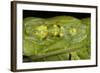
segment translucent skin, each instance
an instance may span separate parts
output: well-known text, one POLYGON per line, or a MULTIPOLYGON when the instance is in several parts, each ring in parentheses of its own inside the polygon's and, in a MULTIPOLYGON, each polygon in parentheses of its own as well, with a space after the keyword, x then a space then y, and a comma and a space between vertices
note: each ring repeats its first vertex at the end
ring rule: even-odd
POLYGON ((71 16, 54 16, 56 17, 48 18, 44 18, 46 19, 33 17, 28 17, 24 19, 23 24, 24 28, 23 33, 24 37, 23 42, 24 46, 23 51, 24 55, 27 56, 31 57, 33 61, 46 61, 63 60, 69 60, 69 53, 74 54, 72 55, 71 59, 81 59, 77 54, 76 50, 75 52, 65 52, 71 48, 72 49, 76 49, 76 48, 81 50, 83 48, 79 48, 82 47, 85 39, 87 38, 88 34, 86 29, 88 29, 86 24, 85 26, 82 21, 84 21, 71 16), (42 57, 41 59, 37 59, 36 57, 42 57), (57 55, 56 56, 52 56, 50 55, 55 55, 56 52, 57 55), (47 54, 49 57, 44 58, 47 54), (61 54, 57 53, 60 52, 61 52, 61 54), (76 56, 72 56, 74 55, 76 55, 76 56))

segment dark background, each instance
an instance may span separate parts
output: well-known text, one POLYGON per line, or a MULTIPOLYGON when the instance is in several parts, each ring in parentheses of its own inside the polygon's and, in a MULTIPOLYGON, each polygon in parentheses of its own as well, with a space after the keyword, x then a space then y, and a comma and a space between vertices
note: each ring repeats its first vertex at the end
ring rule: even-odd
POLYGON ((39 11, 27 10, 23 10, 23 18, 30 17, 34 17, 47 18, 57 16, 63 16, 64 15, 69 16, 73 16, 80 19, 81 18, 90 17, 92 15, 89 13, 77 13, 73 12, 75 13, 71 12, 60 12, 46 11, 39 11))

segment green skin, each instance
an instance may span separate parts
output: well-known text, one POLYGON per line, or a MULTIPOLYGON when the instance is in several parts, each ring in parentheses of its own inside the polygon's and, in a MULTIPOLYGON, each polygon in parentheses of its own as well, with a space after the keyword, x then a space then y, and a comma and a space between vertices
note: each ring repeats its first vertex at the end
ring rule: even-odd
POLYGON ((42 19, 44 18, 29 17, 25 18, 23 24, 24 29, 23 30, 23 38, 24 36, 23 43, 23 47, 24 45, 23 51, 23 55, 28 57, 29 58, 33 61, 49 61, 66 60, 74 60, 85 59, 89 59, 90 57, 90 48, 89 44, 91 43, 87 42, 91 40, 87 40, 90 38, 89 31, 90 23, 89 19, 91 18, 87 18, 80 20, 74 17, 68 16, 57 16, 55 17, 50 18, 42 19), (84 55, 85 53, 85 57, 84 55), (68 51, 69 50, 71 51, 68 51))

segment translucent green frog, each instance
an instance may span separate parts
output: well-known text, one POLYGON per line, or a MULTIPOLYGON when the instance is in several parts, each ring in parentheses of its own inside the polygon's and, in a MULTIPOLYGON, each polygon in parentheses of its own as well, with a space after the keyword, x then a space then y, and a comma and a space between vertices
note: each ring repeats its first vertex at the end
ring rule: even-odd
MULTIPOLYGON (((86 40, 89 36, 89 32, 87 33, 88 30, 90 26, 90 21, 87 21, 87 19, 83 19, 81 20, 71 16, 54 16, 56 17, 47 18, 43 18, 29 17, 25 18, 23 23, 24 27, 23 34, 24 35, 23 42, 23 55, 25 56, 29 56, 27 57, 32 59, 32 61, 48 61, 65 60, 73 60, 84 59, 80 57, 82 56, 77 56, 80 55, 77 51, 81 51, 83 46, 85 47, 87 44, 86 45, 84 45, 85 43, 83 42, 87 41, 86 42, 89 40, 86 40)), ((90 48, 89 46, 87 47, 90 48)), ((88 46, 89 44, 88 42, 88 46)))

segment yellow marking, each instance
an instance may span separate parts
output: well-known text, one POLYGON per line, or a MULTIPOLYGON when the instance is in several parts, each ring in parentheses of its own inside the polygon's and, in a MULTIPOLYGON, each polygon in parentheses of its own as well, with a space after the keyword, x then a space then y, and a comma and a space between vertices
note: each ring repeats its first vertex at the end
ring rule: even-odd
POLYGON ((75 28, 71 28, 69 31, 71 35, 75 35, 77 31, 75 28))

